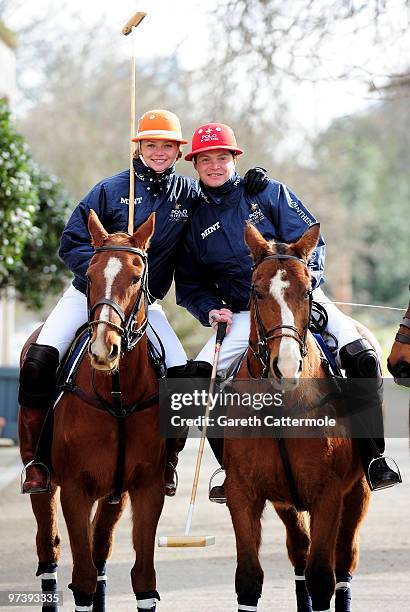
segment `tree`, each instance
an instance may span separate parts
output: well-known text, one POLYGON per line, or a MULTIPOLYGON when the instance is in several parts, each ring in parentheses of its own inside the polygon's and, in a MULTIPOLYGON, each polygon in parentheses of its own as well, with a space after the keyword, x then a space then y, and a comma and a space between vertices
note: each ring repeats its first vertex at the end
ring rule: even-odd
POLYGON ((408 284, 408 260, 410 225, 407 210, 410 197, 410 182, 408 172, 410 161, 410 145, 408 131, 402 128, 410 122, 410 109, 407 96, 386 101, 362 114, 335 121, 329 129, 318 138, 316 145, 316 162, 321 179, 346 211, 345 223, 343 230, 345 237, 345 250, 351 251, 353 260, 353 285, 355 300, 395 305, 405 304, 408 284))
POLYGON ((74 204, 59 179, 35 167, 32 178, 38 192, 38 198, 39 206, 33 220, 32 234, 25 244, 21 265, 14 277, 14 282, 19 298, 32 309, 40 309, 49 295, 56 295, 62 291, 71 274, 57 255, 61 235, 69 212, 74 204))
POLYGON ((22 136, 17 133, 11 120, 9 109, 4 101, 0 101, 0 223, 1 230, 0 253, 0 289, 10 286, 16 287, 20 299, 31 307, 40 308, 48 295, 57 293, 62 289, 69 273, 57 257, 59 239, 72 202, 58 180, 40 169, 33 161, 29 149, 22 136))
POLYGON ((279 0, 222 0, 209 10, 214 18, 212 26, 212 60, 209 64, 209 74, 217 72, 220 84, 215 93, 229 107, 234 107, 241 98, 244 108, 276 110, 274 102, 280 100, 284 102, 292 95, 302 96, 300 84, 304 82, 313 83, 354 82, 361 85, 362 93, 369 96, 369 84, 376 100, 383 94, 383 83, 394 76, 407 76, 404 67, 409 11, 409 0, 401 0, 391 3, 380 0, 370 0, 366 2, 338 0, 298 0, 294 2, 279 0))
POLYGON ((38 196, 37 189, 32 179, 33 166, 28 147, 20 134, 17 133, 11 120, 9 108, 4 100, 0 100, 0 225, 1 231, 0 254, 0 289, 10 284, 12 280, 12 275, 21 268, 24 246, 31 232, 33 219, 38 209, 38 196))

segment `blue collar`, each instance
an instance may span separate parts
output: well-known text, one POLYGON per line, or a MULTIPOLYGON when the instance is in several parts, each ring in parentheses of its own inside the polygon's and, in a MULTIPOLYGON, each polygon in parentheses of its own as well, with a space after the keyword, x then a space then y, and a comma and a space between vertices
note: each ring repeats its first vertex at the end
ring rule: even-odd
POLYGON ((208 203, 213 203, 218 205, 224 202, 226 196, 235 192, 242 181, 241 177, 235 172, 223 185, 214 188, 206 186, 200 180, 201 193, 203 200, 208 203))
POLYGON ((134 159, 133 162, 134 169, 137 176, 142 182, 144 182, 151 179, 158 183, 168 182, 175 174, 175 164, 163 172, 161 173, 157 173, 152 169, 145 165, 142 161, 138 159, 134 159))

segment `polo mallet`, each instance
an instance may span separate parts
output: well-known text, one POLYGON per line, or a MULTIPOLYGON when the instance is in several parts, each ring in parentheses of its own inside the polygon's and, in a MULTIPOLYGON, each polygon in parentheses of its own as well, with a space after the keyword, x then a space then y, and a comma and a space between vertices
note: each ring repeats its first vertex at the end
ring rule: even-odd
POLYGON ((203 547, 215 544, 215 536, 192 536, 190 533, 193 515, 201 466, 207 429, 207 424, 210 411, 211 397, 214 388, 217 370, 220 349, 226 333, 227 323, 218 323, 214 353, 214 358, 212 371, 208 394, 208 399, 205 414, 205 424, 202 430, 198 452, 189 508, 184 535, 180 536, 158 536, 158 547, 203 547))
POLYGON ((134 29, 139 25, 146 15, 146 12, 137 12, 130 18, 122 29, 122 33, 126 36, 131 33, 132 43, 131 66, 130 108, 130 168, 129 191, 129 204, 128 227, 128 233, 133 235, 134 221, 135 180, 133 161, 133 157, 135 149, 135 145, 132 140, 135 136, 135 109, 136 75, 135 42, 134 29))

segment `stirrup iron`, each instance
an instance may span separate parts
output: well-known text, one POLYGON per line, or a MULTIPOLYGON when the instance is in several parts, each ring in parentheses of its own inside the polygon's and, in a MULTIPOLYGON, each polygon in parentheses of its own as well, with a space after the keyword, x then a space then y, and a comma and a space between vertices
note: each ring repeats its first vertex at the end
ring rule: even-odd
POLYGON ((23 485, 26 478, 26 471, 29 466, 34 465, 38 465, 45 469, 47 476, 46 488, 44 490, 31 493, 27 494, 46 493, 51 493, 51 479, 50 470, 46 464, 41 461, 34 458, 23 467, 20 478, 20 494, 26 494, 23 489, 23 485))
POLYGON ((397 484, 401 484, 402 482, 401 472, 397 463, 392 457, 388 457, 381 455, 380 457, 376 457, 371 460, 368 467, 367 474, 367 480, 371 491, 381 490, 393 487, 397 484), (399 479, 398 482, 391 483, 386 485, 375 488, 371 480, 370 475, 370 468, 374 462, 381 460, 382 459, 387 459, 393 463, 399 479))

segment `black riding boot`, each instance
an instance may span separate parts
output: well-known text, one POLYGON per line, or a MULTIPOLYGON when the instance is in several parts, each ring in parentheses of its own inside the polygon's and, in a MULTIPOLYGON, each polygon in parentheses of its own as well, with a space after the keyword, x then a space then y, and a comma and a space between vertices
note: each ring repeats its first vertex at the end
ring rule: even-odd
MULTIPOLYGON (((185 446, 189 428, 187 427, 181 431, 181 436, 177 438, 167 438, 166 442, 167 458, 167 462, 165 470, 165 494, 171 497, 176 494, 178 483, 178 477, 176 469, 179 458, 179 454, 185 446)), ((183 379, 190 378, 209 378, 211 374, 212 368, 207 362, 189 360, 185 365, 171 367, 167 369, 167 378, 179 378, 183 379)))
POLYGON ((348 379, 348 396, 350 417, 353 433, 358 430, 363 437, 356 438, 365 475, 371 490, 377 490, 393 486, 402 482, 400 473, 389 467, 383 455, 385 448, 382 407, 383 395, 383 383, 379 361, 376 352, 367 340, 359 339, 341 348, 339 355, 342 367, 345 371, 348 379))
POLYGON ((55 385, 55 379, 59 361, 59 354, 57 349, 47 345, 31 344, 28 350, 20 372, 20 381, 18 398, 20 405, 19 434, 20 440, 20 450, 22 461, 25 466, 25 479, 22 485, 22 493, 39 493, 49 491, 50 485, 49 467, 45 464, 49 462, 50 446, 50 440, 44 429, 45 418, 53 396, 55 385))

